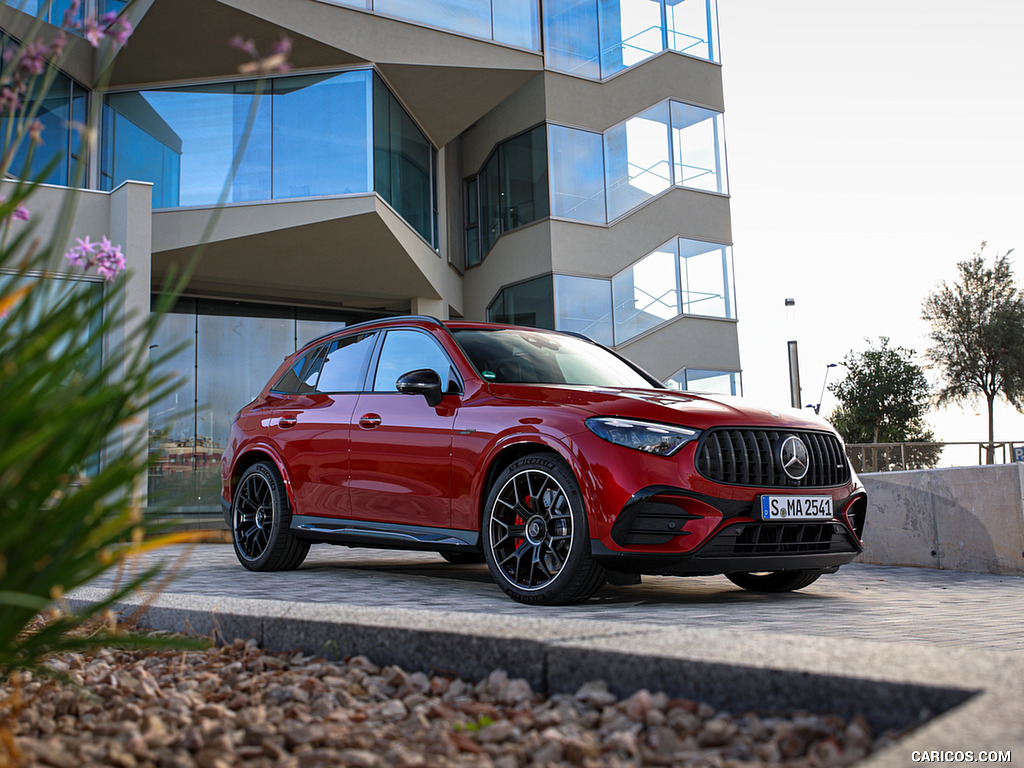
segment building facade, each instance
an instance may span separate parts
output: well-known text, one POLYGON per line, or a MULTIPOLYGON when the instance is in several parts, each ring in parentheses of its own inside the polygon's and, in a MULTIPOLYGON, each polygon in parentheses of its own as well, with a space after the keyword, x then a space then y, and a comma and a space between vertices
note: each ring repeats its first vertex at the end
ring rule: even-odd
MULTIPOLYGON (((714 0, 134 0, 95 0, 84 12, 122 12, 136 30, 125 47, 103 63, 82 40, 71 40, 62 75, 42 110, 49 149, 62 157, 46 181, 89 189, 97 216, 82 222, 91 235, 130 230, 129 261, 138 268, 130 295, 140 303, 200 252, 183 297, 163 325, 161 347, 191 340, 166 363, 185 380, 175 399, 150 413, 150 427, 160 443, 150 487, 182 511, 217 511, 216 456, 234 412, 254 395, 285 354, 327 329, 381 315, 409 313, 506 322, 581 332, 615 348, 673 386, 738 394, 740 377, 723 113, 724 103, 714 0), (266 53, 283 32, 292 40, 291 70, 264 78, 238 73, 245 56, 227 42, 238 34, 266 53), (86 121, 90 109, 98 124, 97 140, 82 150, 69 126, 86 121)), ((0 12, 0 25, 15 42, 61 18, 68 1, 16 0, 0 12)))

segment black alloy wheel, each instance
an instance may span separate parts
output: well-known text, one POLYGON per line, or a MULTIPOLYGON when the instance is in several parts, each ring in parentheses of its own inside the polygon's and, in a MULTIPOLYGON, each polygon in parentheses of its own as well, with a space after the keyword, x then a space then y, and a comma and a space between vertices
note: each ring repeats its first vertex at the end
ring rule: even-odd
POLYGON ((308 552, 309 542, 299 539, 290 529, 291 511, 284 485, 275 467, 267 462, 259 462, 248 468, 242 476, 235 490, 232 505, 232 536, 235 552, 241 564, 249 570, 258 571, 292 570, 302 563, 308 552))
POLYGON ((591 556, 588 524, 578 484, 569 467, 559 456, 539 452, 529 455, 514 462, 501 473, 491 488, 485 507, 482 531, 485 558, 494 580, 512 599, 529 604, 567 604, 585 600, 595 593, 605 581, 605 571, 591 556))

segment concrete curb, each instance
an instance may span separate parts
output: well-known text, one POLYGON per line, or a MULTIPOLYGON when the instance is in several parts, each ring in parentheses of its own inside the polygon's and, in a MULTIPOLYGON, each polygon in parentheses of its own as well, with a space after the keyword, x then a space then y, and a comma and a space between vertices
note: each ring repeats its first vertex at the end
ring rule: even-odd
MULTIPOLYGON (((219 642, 253 638, 269 650, 297 650, 331 659, 363 653, 379 664, 398 664, 407 669, 442 672, 478 681, 496 667, 529 681, 536 691, 574 691, 587 680, 604 679, 620 697, 642 688, 700 700, 730 711, 801 709, 849 716, 863 714, 876 730, 904 728, 928 720, 920 729, 860 765, 867 767, 908 765, 913 751, 1024 751, 1024 699, 1019 692, 1024 666, 1023 654, 766 633, 739 635, 722 629, 674 628, 639 623, 626 629, 620 624, 526 616, 488 616, 436 610, 419 610, 164 594, 153 600, 141 623, 152 628, 214 636, 219 642)), ((95 603, 110 593, 97 588, 81 588, 72 595, 72 604, 95 603)), ((148 602, 141 598, 124 603, 121 610, 131 610, 148 602)))

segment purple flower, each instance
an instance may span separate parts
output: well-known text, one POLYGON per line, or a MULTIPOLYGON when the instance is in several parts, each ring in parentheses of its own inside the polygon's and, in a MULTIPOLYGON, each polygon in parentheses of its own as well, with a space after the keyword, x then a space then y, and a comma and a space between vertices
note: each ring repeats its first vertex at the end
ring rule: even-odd
POLYGON ((15 113, 21 106, 21 100, 17 91, 6 85, 0 89, 0 113, 9 114, 15 113))
POLYGON ((77 238, 76 243, 65 253, 65 258, 72 264, 85 270, 95 267, 97 274, 107 280, 113 280, 126 266, 126 260, 119 245, 115 245, 104 235, 98 243, 92 242, 88 236, 82 238, 77 238))
MULTIPOLYGON (((29 221, 31 214, 27 207, 18 203, 9 216, 5 217, 0 221, 0 225, 7 225, 11 219, 12 220, 29 221)), ((0 206, 3 206, 6 202, 6 196, 1 194, 0 195, 0 206)))
POLYGON ((73 29, 77 27, 77 17, 81 4, 81 0, 72 0, 69 6, 64 13, 61 26, 67 29, 73 29))
POLYGON ((103 31, 95 19, 91 18, 86 20, 83 35, 94 48, 99 47, 101 41, 103 37, 103 31))

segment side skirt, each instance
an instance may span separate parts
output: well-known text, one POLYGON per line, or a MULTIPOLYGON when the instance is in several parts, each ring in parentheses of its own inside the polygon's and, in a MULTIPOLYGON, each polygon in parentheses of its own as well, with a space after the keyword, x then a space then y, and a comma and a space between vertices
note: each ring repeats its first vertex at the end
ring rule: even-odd
POLYGON ((305 515, 293 515, 290 529, 302 538, 316 542, 376 548, 435 551, 468 551, 479 552, 479 532, 475 531, 333 518, 305 515))

